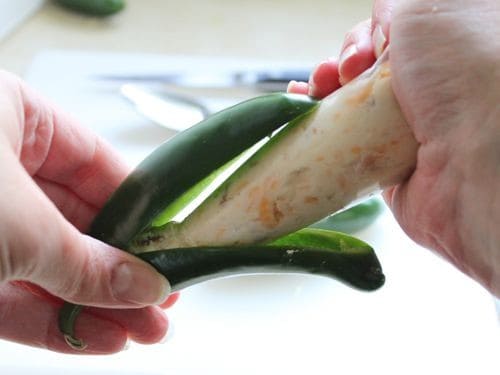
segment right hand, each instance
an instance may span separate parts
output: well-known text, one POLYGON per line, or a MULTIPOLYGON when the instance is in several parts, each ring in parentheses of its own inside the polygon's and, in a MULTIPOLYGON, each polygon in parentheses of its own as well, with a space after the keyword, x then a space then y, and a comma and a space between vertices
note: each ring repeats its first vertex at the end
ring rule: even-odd
POLYGON ((393 74, 393 88, 404 114, 420 145, 416 170, 407 181, 386 191, 385 198, 399 223, 408 235, 418 243, 436 251, 464 272, 478 281, 494 294, 500 297, 500 145, 500 22, 500 3, 496 0, 439 0, 375 0, 372 19, 357 26, 347 36, 339 59, 334 58, 321 63, 312 74, 309 84, 291 84, 289 92, 308 92, 315 97, 323 97, 354 78, 371 65, 390 38, 390 61, 393 74))

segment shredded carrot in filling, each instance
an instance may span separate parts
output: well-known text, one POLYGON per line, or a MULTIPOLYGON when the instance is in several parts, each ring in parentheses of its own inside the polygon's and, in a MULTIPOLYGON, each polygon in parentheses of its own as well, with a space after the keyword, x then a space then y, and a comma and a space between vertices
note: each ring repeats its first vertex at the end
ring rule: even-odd
POLYGON ((352 153, 357 155, 360 154, 361 150, 361 147, 356 145, 356 146, 351 147, 351 151, 352 153))
POLYGON ((391 72, 387 64, 383 64, 385 65, 380 69, 379 76, 381 78, 387 78, 391 77, 391 72))
POLYGON ((370 82, 361 88, 361 90, 354 95, 348 99, 348 102, 353 105, 359 105, 364 103, 371 96, 373 89, 373 82, 370 82))
POLYGON ((259 220, 265 227, 272 228, 276 227, 282 219, 284 215, 279 209, 276 202, 272 203, 266 197, 262 197, 260 201, 259 208, 259 220))
POLYGON ((317 203, 319 200, 319 198, 315 196, 306 196, 304 199, 304 203, 311 204, 317 203))

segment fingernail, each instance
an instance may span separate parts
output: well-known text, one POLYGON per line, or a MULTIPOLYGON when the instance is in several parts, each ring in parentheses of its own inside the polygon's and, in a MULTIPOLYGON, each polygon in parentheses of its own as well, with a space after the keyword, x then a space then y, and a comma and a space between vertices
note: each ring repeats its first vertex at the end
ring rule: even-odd
POLYGON ((354 55, 358 52, 358 48, 357 48, 356 44, 352 44, 344 50, 341 54, 339 58, 339 69, 341 69, 342 65, 354 55))
POLYGON ((159 304, 165 301, 171 290, 168 281, 161 275, 157 273, 150 267, 146 264, 139 264, 126 262, 119 265, 113 272, 111 283, 114 297, 122 301, 144 305, 159 304))
POLYGON ((375 57, 377 58, 381 55, 385 48, 386 47, 387 39, 385 36, 382 28, 381 25, 376 25, 372 34, 372 41, 374 48, 375 57))
POLYGON ((356 45, 357 44, 352 44, 344 50, 341 54, 339 58, 339 81, 341 85, 345 85, 348 81, 345 76, 344 67, 345 62, 349 60, 352 56, 358 53, 358 49, 356 45))
POLYGON ((314 79, 314 76, 317 69, 317 66, 311 73, 311 74, 308 81, 308 95, 314 97, 315 97, 316 91, 316 83, 314 79))
POLYGON ((309 89, 308 83, 300 81, 290 81, 287 88, 287 92, 289 93, 306 95, 307 94, 309 89))

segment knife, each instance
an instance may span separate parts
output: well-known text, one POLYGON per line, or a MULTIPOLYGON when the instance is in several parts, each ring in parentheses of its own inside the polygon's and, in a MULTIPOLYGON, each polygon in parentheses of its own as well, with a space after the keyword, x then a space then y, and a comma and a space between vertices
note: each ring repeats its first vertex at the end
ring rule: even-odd
POLYGON ((161 74, 105 74, 93 77, 99 80, 126 82, 159 83, 185 88, 208 89, 243 88, 264 92, 286 91, 288 83, 293 80, 298 81, 308 81, 311 68, 302 68, 300 69, 289 69, 250 70, 240 71, 213 72, 176 72, 161 74))
POLYGON ((137 111, 150 120, 167 128, 176 131, 182 131, 188 128, 202 120, 210 114, 210 110, 194 98, 189 96, 163 90, 157 90, 153 87, 133 84, 123 84, 120 89, 121 95, 130 101, 135 107, 137 111))

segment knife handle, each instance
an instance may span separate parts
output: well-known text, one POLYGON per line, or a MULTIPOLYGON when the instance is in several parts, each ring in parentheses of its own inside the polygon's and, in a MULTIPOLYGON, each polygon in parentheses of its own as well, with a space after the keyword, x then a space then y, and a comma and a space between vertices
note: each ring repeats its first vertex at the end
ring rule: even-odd
POLYGON ((256 73, 255 82, 255 88, 259 91, 265 92, 286 91, 287 86, 290 81, 297 81, 308 82, 310 74, 310 70, 296 69, 298 70, 282 70, 278 71, 262 72, 256 73))

